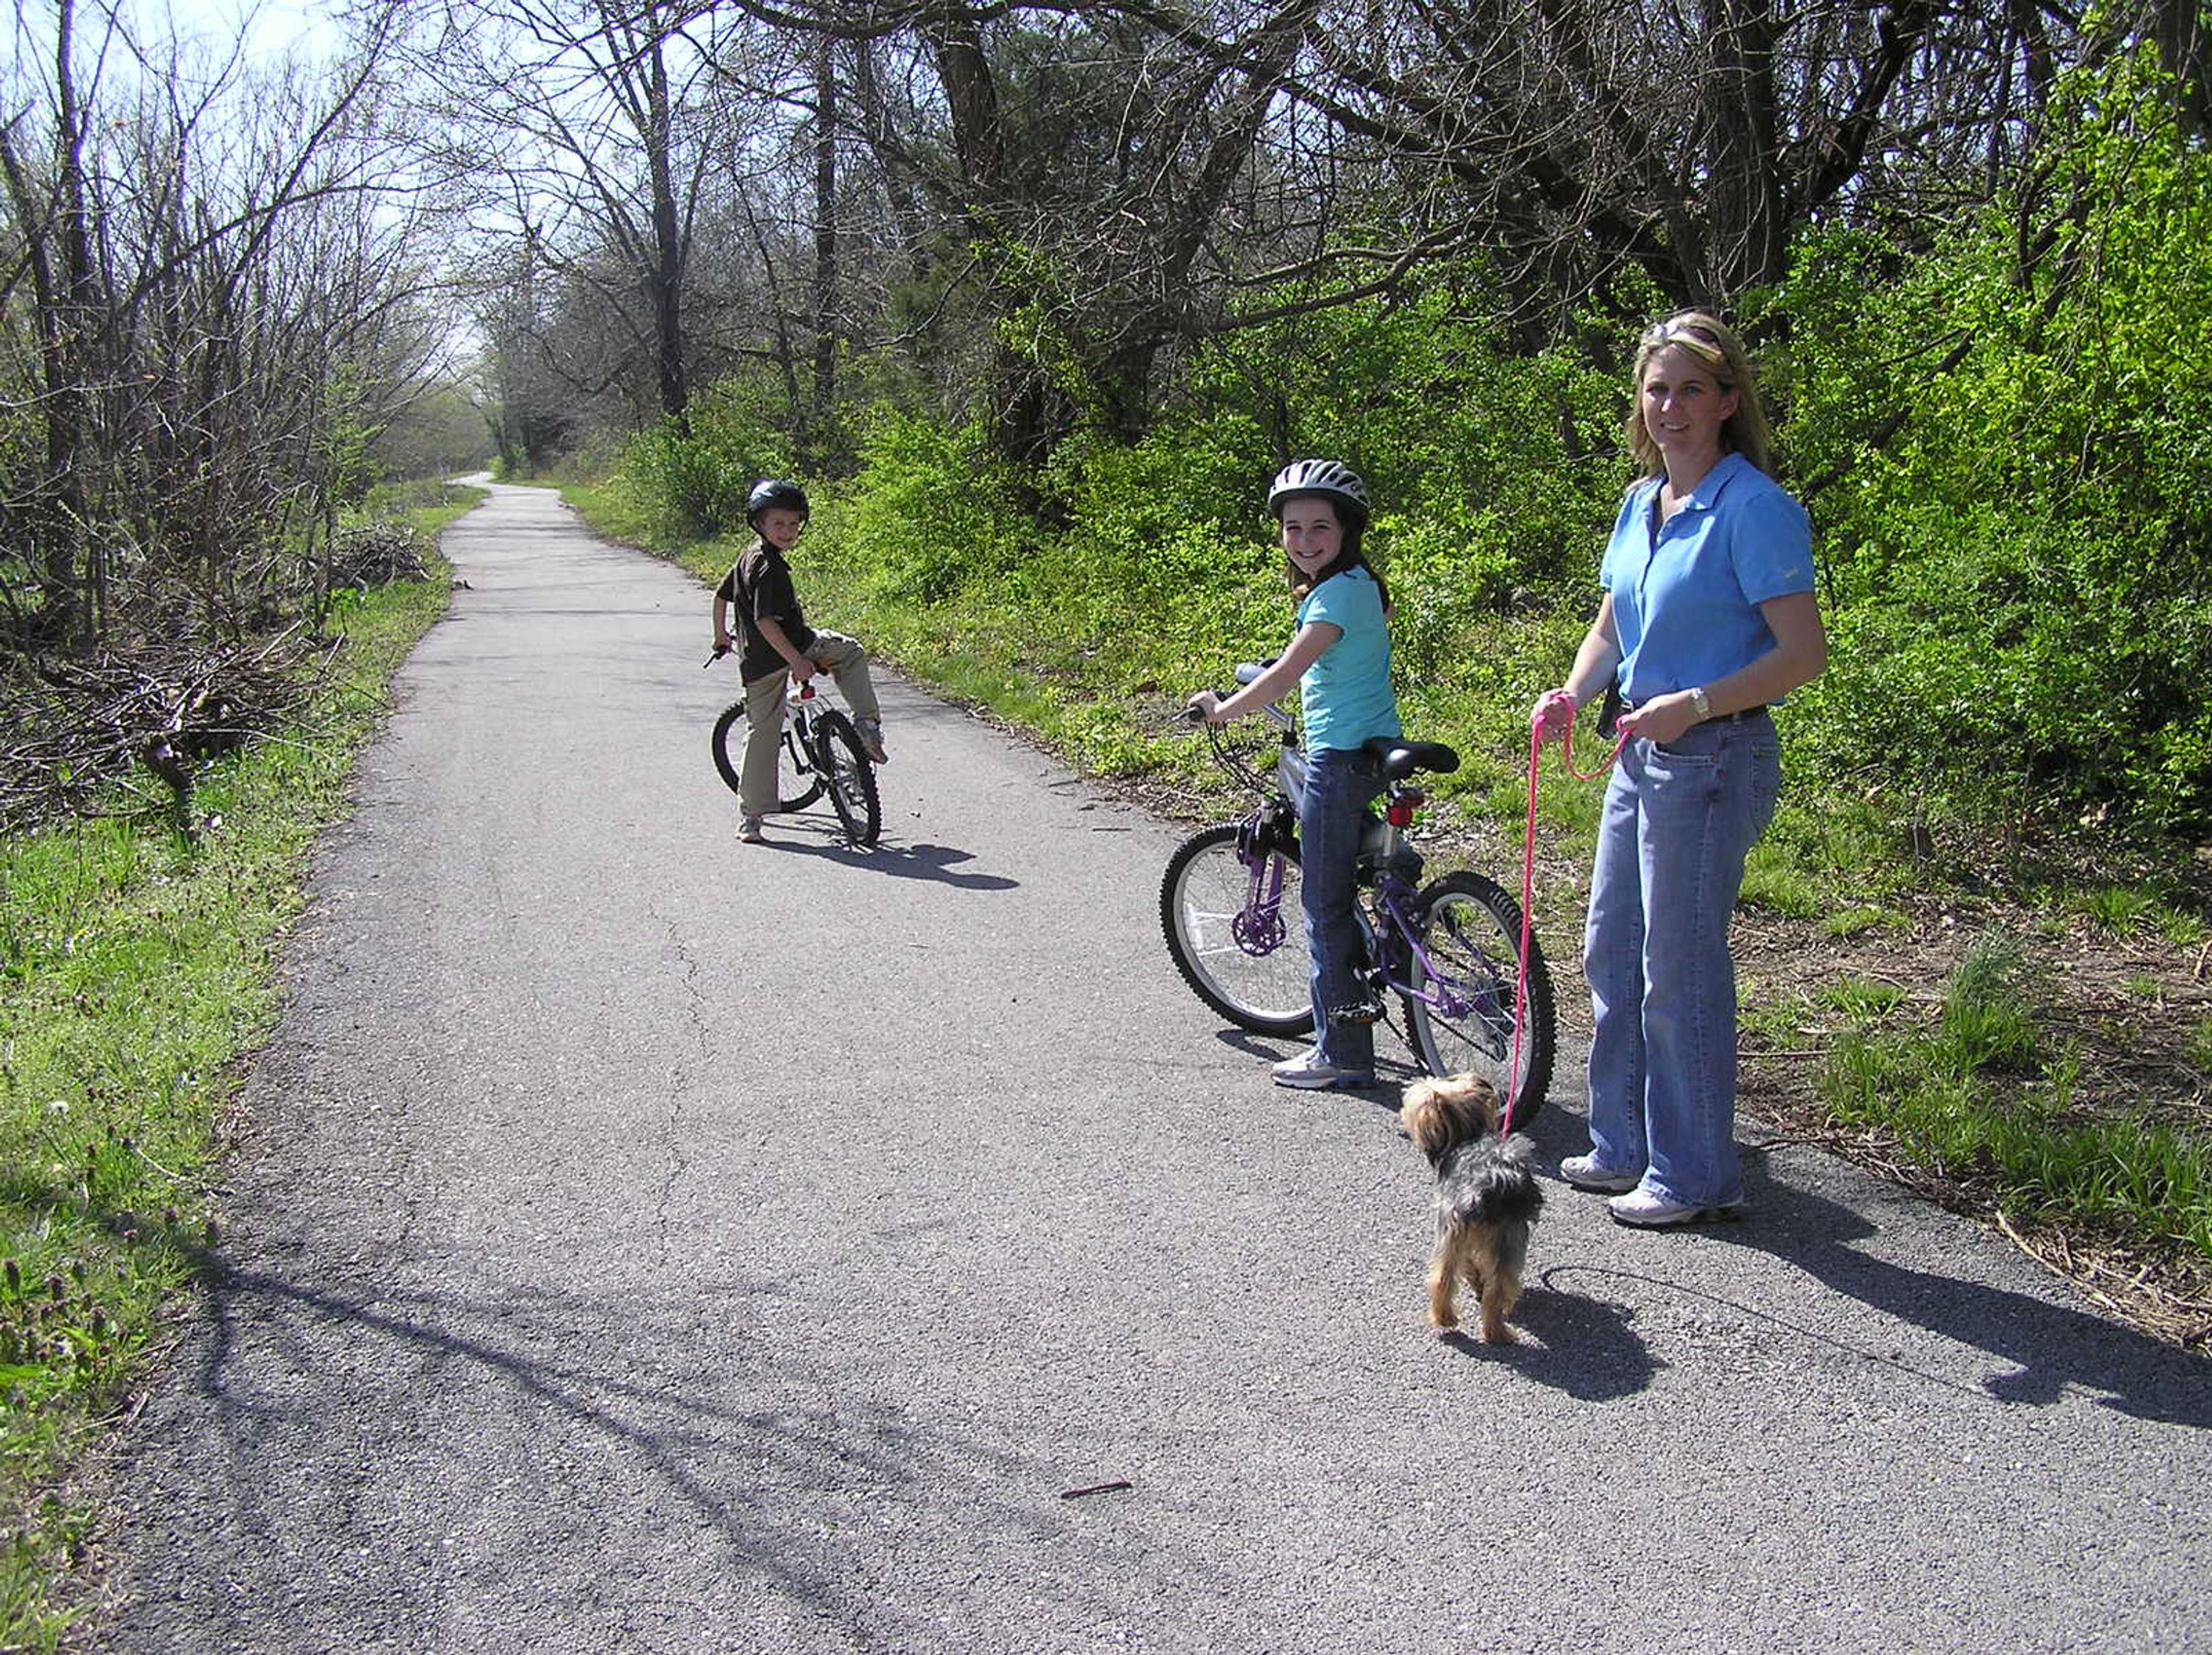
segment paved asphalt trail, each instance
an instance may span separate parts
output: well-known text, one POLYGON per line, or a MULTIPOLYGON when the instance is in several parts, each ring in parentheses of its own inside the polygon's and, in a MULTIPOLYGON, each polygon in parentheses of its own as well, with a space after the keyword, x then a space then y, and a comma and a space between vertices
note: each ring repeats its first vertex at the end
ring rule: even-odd
MULTIPOLYGON (((1017 740, 888 680, 887 839, 874 855, 837 846, 824 817, 772 824, 773 846, 741 847, 704 739, 735 676, 704 672, 707 592, 671 567, 591 540, 548 492, 504 487, 447 537, 469 587, 402 673, 392 728, 364 760, 358 816, 328 838, 289 960, 290 1013, 250 1082, 219 1277, 136 1433, 110 1649, 129 1652, 1369 1651, 2201 1650, 2212 1644, 2212 1368, 2112 1325, 1982 1233, 1802 1149, 1754 1159, 1749 1221, 1690 1235, 1618 1232, 1594 1201, 1553 1185, 1514 1353, 1434 1339, 1420 1326, 1428 1181, 1382 1101, 1273 1090, 1263 1062, 1285 1048, 1224 1033, 1175 977, 1156 934, 1157 877, 1179 831, 1103 796, 1017 740)), ((1581 1147, 1568 1113, 1537 1123, 1547 1156, 1581 1147)))

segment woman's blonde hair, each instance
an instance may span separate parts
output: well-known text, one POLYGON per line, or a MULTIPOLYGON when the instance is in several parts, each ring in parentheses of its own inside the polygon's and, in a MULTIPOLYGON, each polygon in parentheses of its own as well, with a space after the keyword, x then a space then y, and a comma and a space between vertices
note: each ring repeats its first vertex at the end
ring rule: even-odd
POLYGON ((1734 331, 1709 313, 1687 309, 1651 325, 1640 338, 1632 376, 1636 392, 1624 429, 1628 451, 1647 477, 1664 473, 1663 458, 1644 426, 1639 394, 1650 358, 1668 347, 1680 347, 1703 363, 1713 374, 1722 390, 1737 392, 1737 408, 1723 423, 1720 435, 1723 451, 1740 453, 1759 471, 1772 476, 1772 437, 1747 354, 1734 331))

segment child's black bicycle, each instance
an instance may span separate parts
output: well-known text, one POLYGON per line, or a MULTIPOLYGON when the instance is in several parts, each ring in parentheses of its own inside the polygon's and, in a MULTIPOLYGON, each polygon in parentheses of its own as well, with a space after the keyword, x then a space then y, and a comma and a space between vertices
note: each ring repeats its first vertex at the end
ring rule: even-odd
MULTIPOLYGON (((1357 867, 1362 897, 1355 908, 1364 948, 1365 1001, 1332 1011, 1338 1017, 1385 1021, 1390 995, 1403 1007, 1407 1043, 1430 1074, 1473 1072, 1495 1086, 1516 1128, 1526 1127, 1546 1095, 1553 1061, 1554 1009, 1547 969, 1533 936, 1529 940, 1525 1017, 1516 1070, 1516 990, 1522 928, 1520 906, 1495 881, 1471 871, 1451 872, 1420 886, 1423 861, 1405 834, 1426 797, 1414 775, 1456 770, 1458 756, 1447 745, 1382 738, 1366 745, 1382 757, 1387 791, 1364 839, 1357 867)), ((1256 809, 1243 820, 1201 830, 1172 853, 1163 879, 1159 904, 1168 949, 1183 978, 1205 1002, 1241 1028, 1272 1037, 1302 1037, 1313 1031, 1309 958, 1298 898, 1297 807, 1307 769, 1285 711, 1267 708, 1281 734, 1272 779, 1227 740, 1220 726, 1206 730, 1218 763, 1257 797, 1256 809)), ((1238 681, 1249 684, 1261 668, 1240 666, 1238 681)))
MULTIPOLYGON (((779 749, 777 811, 787 813, 803 811, 826 794, 849 843, 870 847, 878 842, 881 828, 881 806, 873 764, 846 713, 822 703, 814 682, 790 685, 784 700, 785 717, 779 749)), ((714 727, 710 746, 716 770, 732 793, 740 793, 743 758, 746 740, 746 703, 742 698, 721 712, 714 727)), ((728 652, 719 650, 705 664, 709 666, 728 652)))

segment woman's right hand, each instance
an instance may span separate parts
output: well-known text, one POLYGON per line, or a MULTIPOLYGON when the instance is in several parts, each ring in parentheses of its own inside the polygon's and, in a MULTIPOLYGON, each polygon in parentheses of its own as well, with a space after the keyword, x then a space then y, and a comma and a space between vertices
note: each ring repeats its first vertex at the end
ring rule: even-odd
POLYGON ((1226 721, 1218 714, 1220 698, 1212 691, 1201 691, 1192 696, 1187 703, 1186 715, 1194 721, 1211 724, 1226 721))
POLYGON ((1571 730, 1578 704, 1573 695, 1563 686, 1548 691, 1536 701, 1531 713, 1531 726, 1538 745, 1565 739, 1571 730))

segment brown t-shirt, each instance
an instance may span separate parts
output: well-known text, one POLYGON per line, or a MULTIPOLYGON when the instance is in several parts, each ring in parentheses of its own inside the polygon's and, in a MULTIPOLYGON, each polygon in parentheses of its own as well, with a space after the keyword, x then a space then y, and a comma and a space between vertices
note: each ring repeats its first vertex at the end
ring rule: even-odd
POLYGON ((763 618, 775 620, 793 646, 804 652, 812 645, 814 634, 805 623, 784 553, 765 541, 757 541, 741 556, 723 582, 718 594, 732 605, 742 644, 739 674, 746 683, 785 669, 788 663, 761 633, 757 622, 763 618))

